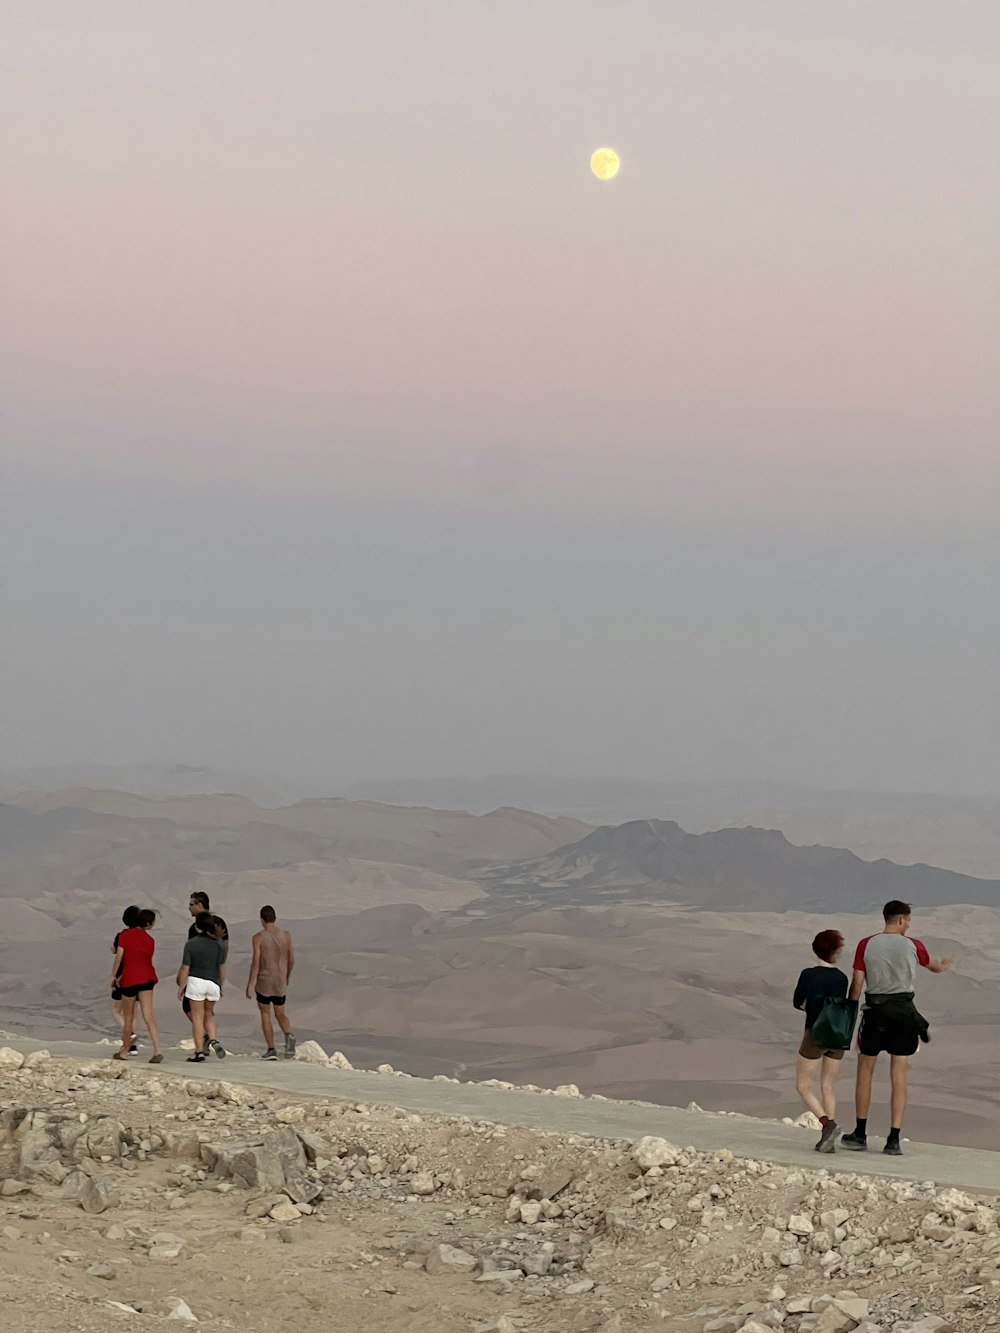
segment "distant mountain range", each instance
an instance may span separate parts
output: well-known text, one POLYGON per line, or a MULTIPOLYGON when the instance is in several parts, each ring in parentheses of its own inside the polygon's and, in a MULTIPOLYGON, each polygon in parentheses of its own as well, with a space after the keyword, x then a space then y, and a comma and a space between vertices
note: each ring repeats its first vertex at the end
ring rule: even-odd
POLYGON ((780 831, 751 828, 730 828, 698 835, 687 833, 673 821, 641 820, 595 830, 573 844, 522 864, 491 871, 482 877, 497 894, 523 902, 594 903, 643 899, 691 904, 702 910, 876 912, 888 899, 899 898, 927 907, 957 903, 1000 907, 1000 881, 980 879, 920 864, 902 867, 887 860, 865 861, 846 849, 794 846, 780 831))

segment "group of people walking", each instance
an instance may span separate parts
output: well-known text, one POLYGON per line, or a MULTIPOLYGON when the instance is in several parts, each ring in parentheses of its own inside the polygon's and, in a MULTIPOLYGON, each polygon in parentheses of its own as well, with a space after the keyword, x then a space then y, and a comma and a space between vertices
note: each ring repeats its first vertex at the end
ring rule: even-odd
MULTIPOLYGON (((203 1063, 210 1054, 225 1059, 226 1051, 218 1035, 215 1007, 223 997, 230 935, 225 920, 211 912, 208 895, 198 890, 190 895, 189 908, 192 919, 176 978, 177 993, 192 1027, 193 1051, 187 1062, 203 1063)), ((122 918, 124 928, 114 938, 111 986, 112 1014, 122 1033, 122 1044, 113 1059, 125 1061, 138 1053, 135 1028, 137 1007, 152 1043, 151 1064, 163 1062, 159 1031, 154 1013, 153 996, 159 981, 154 965, 155 941, 152 934, 158 914, 133 905, 125 909, 122 918)), ((285 1010, 287 985, 294 965, 294 951, 290 934, 277 925, 275 909, 268 904, 260 909, 261 930, 254 935, 246 997, 256 996, 266 1048, 264 1059, 277 1060, 271 1012, 284 1038, 284 1054, 287 1059, 295 1055, 295 1038, 285 1010)))
POLYGON ((890 1055, 891 1122, 883 1153, 902 1156, 900 1136, 907 1101, 909 1061, 921 1043, 930 1041, 929 1025, 914 1004, 918 969, 941 974, 951 966, 951 958, 934 959, 920 941, 908 936, 913 908, 899 900, 891 900, 883 909, 884 931, 861 940, 855 952, 851 979, 836 965, 845 943, 842 933, 832 929, 821 931, 811 943, 818 962, 801 972, 793 997, 794 1007, 805 1012, 805 1029, 797 1058, 796 1089, 805 1105, 820 1120, 821 1134, 815 1150, 829 1154, 836 1150, 837 1136, 835 1084, 855 1026, 850 1008, 865 997, 857 1044, 858 1053, 855 1091, 856 1129, 839 1137, 842 1149, 867 1152, 867 1121, 872 1095, 873 1078, 879 1054, 890 1055), (846 1044, 830 1044, 833 1028, 827 1020, 829 1008, 842 1006, 847 1003, 846 1044), (819 1076, 819 1093, 815 1089, 817 1072, 819 1076))

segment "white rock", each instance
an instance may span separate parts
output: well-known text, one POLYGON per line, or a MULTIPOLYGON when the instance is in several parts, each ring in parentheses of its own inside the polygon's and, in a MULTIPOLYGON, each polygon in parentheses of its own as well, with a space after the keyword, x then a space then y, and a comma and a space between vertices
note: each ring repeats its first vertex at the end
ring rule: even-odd
POLYGON ((329 1064, 329 1058, 320 1044, 313 1040, 308 1040, 296 1046, 295 1060, 313 1064, 329 1064))
POLYGON ((48 1050, 43 1049, 29 1053, 24 1059, 22 1067, 26 1070, 32 1070, 43 1066, 51 1061, 51 1056, 48 1050))
POLYGON ((168 1319, 186 1322, 198 1322, 197 1318, 184 1300, 176 1297, 172 1302, 171 1308, 167 1316, 168 1319))
POLYGON ((787 1227, 788 1232, 798 1236, 807 1236, 812 1234, 814 1230, 813 1224, 811 1218, 805 1214, 794 1214, 789 1219, 787 1227))
POLYGON ((553 1095, 561 1097, 574 1098, 580 1098, 582 1095, 579 1088, 574 1084, 567 1084, 556 1087, 553 1091, 553 1095))
POLYGON ((799 1116, 794 1122, 794 1126, 817 1132, 821 1130, 821 1125, 815 1114, 810 1111, 806 1111, 799 1116))
POLYGON ((926 1315, 916 1321, 908 1321, 898 1322, 893 1325, 893 1333, 953 1333, 953 1325, 947 1320, 940 1316, 932 1315, 926 1315))
POLYGON ((532 1201, 521 1202, 520 1209, 520 1221, 526 1225, 536 1225, 542 1216, 542 1206, 540 1202, 532 1201))
POLYGON ((434 1194, 438 1185, 431 1171, 419 1171, 412 1176, 409 1185, 410 1193, 424 1197, 428 1197, 434 1194))
POLYGON ((25 1056, 19 1052, 7 1047, 0 1047, 0 1068, 8 1070, 16 1070, 21 1068, 25 1062, 25 1056))
POLYGON ((644 1172, 654 1167, 672 1166, 678 1163, 682 1150, 675 1145, 662 1138, 654 1136, 644 1136, 634 1145, 633 1154, 637 1164, 644 1172))
POLYGON ((353 1065, 341 1051, 335 1051, 327 1060, 328 1067, 344 1070, 353 1070, 353 1065))

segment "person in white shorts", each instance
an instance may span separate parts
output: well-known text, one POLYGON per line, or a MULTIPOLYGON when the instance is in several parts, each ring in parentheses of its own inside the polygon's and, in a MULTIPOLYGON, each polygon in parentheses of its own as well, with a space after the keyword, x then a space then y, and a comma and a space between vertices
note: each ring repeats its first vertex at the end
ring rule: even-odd
POLYGON ((181 967, 177 975, 178 996, 190 1003, 194 1042, 194 1054, 187 1059, 192 1063, 205 1062, 204 1045, 207 1036, 209 1049, 222 1059, 227 1053, 216 1035, 215 1004, 221 999, 225 976, 227 947, 222 938, 222 922, 206 911, 195 919, 196 932, 185 944, 181 967))

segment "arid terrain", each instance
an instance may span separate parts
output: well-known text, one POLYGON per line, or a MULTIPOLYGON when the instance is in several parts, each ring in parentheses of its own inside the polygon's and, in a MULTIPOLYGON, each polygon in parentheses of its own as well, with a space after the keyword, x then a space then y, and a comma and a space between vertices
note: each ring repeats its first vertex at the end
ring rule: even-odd
POLYGON ((15 1333, 92 1333, 182 1323, 269 1333, 277 1319, 306 1333, 331 1329, 418 1333, 635 1333, 667 1327, 678 1333, 972 1333, 1000 1323, 1000 1222, 996 1197, 925 1181, 854 1174, 838 1156, 784 1168, 723 1149, 700 1152, 655 1136, 613 1141, 523 1129, 469 1117, 418 1115, 393 1107, 391 1077, 378 1104, 292 1094, 204 1076, 189 1080, 174 1063, 151 1069, 0 1049, 5 1106, 0 1115, 0 1271, 3 1275, 5 1325, 15 1333))
MULTIPOLYGON (((187 929, 187 894, 202 887, 232 927, 231 983, 219 1012, 225 1034, 250 1046, 258 1040, 255 1007, 243 997, 249 945, 259 906, 269 900, 295 935, 299 957, 289 1004, 299 1035, 343 1048, 357 1064, 390 1063, 418 1074, 576 1085, 592 1093, 771 1115, 797 1112, 789 1076, 800 1022, 788 999, 815 930, 834 924, 852 944, 878 926, 877 907, 890 895, 908 896, 918 905, 915 931, 934 952, 957 956, 952 973, 923 979, 920 1001, 938 1038, 915 1060, 909 1129, 917 1137, 992 1147, 1000 1076, 983 1054, 995 1041, 1000 922, 996 884, 926 867, 869 863, 844 850, 796 847, 777 832, 741 829, 692 837, 675 825, 643 821, 609 830, 509 809, 483 815, 332 800, 265 808, 241 796, 149 796, 77 789, 58 793, 29 792, 0 807, 0 865, 5 927, 0 952, 0 1025, 44 1037, 108 1034, 107 980, 110 943, 122 906, 131 900, 157 908, 160 1022, 171 1040, 186 1030, 169 982, 187 929)), ((850 1060, 842 1093, 850 1098, 850 1060)))

